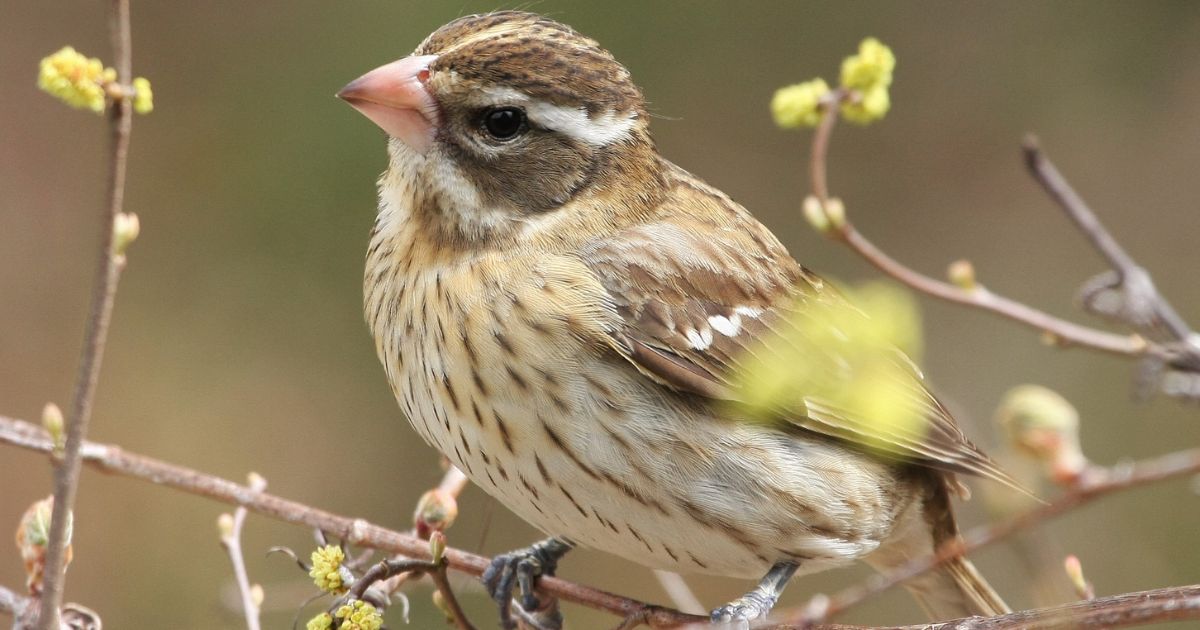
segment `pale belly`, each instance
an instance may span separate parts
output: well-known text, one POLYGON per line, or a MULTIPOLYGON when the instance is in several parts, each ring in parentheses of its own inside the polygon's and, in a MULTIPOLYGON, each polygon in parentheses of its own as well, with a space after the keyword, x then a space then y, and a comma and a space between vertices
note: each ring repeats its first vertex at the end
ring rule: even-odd
POLYGON ((618 357, 605 357, 572 335, 570 318, 537 316, 529 306, 534 295, 556 280, 544 277, 528 286, 440 274, 409 277, 403 287, 368 288, 367 315, 394 394, 418 433, 488 493, 543 532, 618 555, 642 565, 684 572, 758 578, 776 561, 796 560, 803 574, 843 564, 872 552, 890 532, 897 512, 896 468, 866 458, 823 439, 800 439, 762 426, 713 417, 714 409, 700 401, 682 397, 643 377, 618 357))
MULTIPOLYGON (((655 391, 658 385, 634 386, 619 392, 602 384, 632 375, 625 366, 596 362, 588 367, 590 378, 566 370, 516 370, 528 387, 509 387, 517 392, 497 397, 501 381, 513 379, 508 367, 480 367, 476 372, 483 389, 454 388, 446 383, 473 383, 475 376, 439 378, 437 369, 406 374, 396 395, 418 432, 488 493, 542 531, 649 566, 682 572, 758 578, 775 562, 794 558, 805 573, 837 566, 872 552, 889 531, 896 507, 884 491, 893 475, 885 465, 847 463, 862 458, 822 440, 806 442, 755 426, 707 418, 655 391)), ((459 366, 443 365, 452 374, 459 366)))

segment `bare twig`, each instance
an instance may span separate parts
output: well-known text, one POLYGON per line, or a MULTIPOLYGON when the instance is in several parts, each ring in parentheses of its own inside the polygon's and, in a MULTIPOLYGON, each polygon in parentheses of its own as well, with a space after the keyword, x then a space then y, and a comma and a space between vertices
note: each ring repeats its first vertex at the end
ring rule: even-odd
MULTIPOLYGON (((127 452, 117 446, 88 442, 80 449, 85 463, 101 471, 127 476, 229 504, 243 506, 253 512, 282 521, 328 532, 352 544, 426 560, 430 558, 429 543, 415 536, 390 530, 363 520, 350 518, 252 489, 225 479, 141 455, 127 452)), ((540 593, 623 617, 645 614, 645 624, 655 628, 667 628, 706 620, 706 618, 657 607, 638 601, 558 578, 544 577, 538 579, 537 589, 540 593)), ((53 443, 41 428, 31 423, 0 416, 0 442, 49 454, 53 443)), ((490 563, 488 558, 448 547, 445 553, 449 568, 469 575, 480 576, 490 563)))
MULTIPOLYGON (((1200 449, 1190 449, 1108 469, 1096 469, 1082 476, 1079 483, 1056 500, 1002 522, 973 529, 958 540, 945 544, 933 555, 916 559, 893 571, 874 576, 862 584, 845 589, 829 598, 822 619, 829 618, 903 582, 923 574, 954 558, 977 550, 1044 521, 1062 514, 1105 495, 1168 479, 1200 473, 1200 449)), ((801 620, 806 614, 793 612, 788 618, 801 620)))
MULTIPOLYGON (((1074 630, 1102 629, 1134 626, 1171 621, 1200 619, 1200 584, 1124 594, 1013 613, 987 618, 975 617, 938 623, 901 626, 876 627, 871 630, 1074 630)), ((762 630, 811 630, 812 626, 792 623, 768 626, 762 630)), ((818 626, 825 630, 850 630, 858 626, 833 625, 818 626)))
POLYGON ((1156 288, 1149 273, 1135 261, 1106 229, 1093 211, 1067 181, 1041 149, 1035 136, 1027 136, 1022 148, 1026 165, 1031 175, 1058 204, 1103 257, 1107 260, 1113 271, 1102 275, 1088 284, 1083 296, 1085 304, 1090 310, 1115 318, 1149 336, 1170 339, 1177 342, 1175 350, 1181 355, 1172 362, 1193 371, 1200 370, 1200 348, 1195 345, 1191 328, 1156 288), (1094 299, 1104 291, 1117 291, 1121 296, 1114 312, 1104 312, 1094 299))
MULTIPOLYGON (((64 587, 67 518, 73 507, 78 485, 81 449, 89 421, 115 295, 123 262, 114 252, 114 223, 123 206, 127 159, 133 112, 129 98, 114 99, 111 113, 110 168, 99 258, 89 313, 85 327, 84 341, 68 419, 63 459, 55 469, 53 514, 48 539, 48 550, 41 606, 40 628, 57 630, 61 623, 60 610, 64 587)), ((128 0, 111 0, 110 25, 118 79, 124 85, 131 80, 131 39, 128 0)))
MULTIPOLYGON (((392 531, 359 519, 348 518, 242 486, 230 481, 141 455, 126 452, 118 447, 89 442, 81 450, 85 462, 98 470, 139 479, 230 504, 239 505, 264 516, 333 533, 358 546, 369 547, 425 560, 430 557, 428 542, 414 536, 392 531)), ((1063 513, 1103 495, 1159 481, 1200 472, 1200 448, 1112 469, 1107 475, 1086 475, 1083 484, 1051 503, 1003 523, 969 532, 962 546, 913 563, 888 576, 880 576, 864 589, 843 592, 830 599, 830 611, 842 611, 867 597, 932 568, 940 557, 980 548, 1025 527, 1063 513)), ((707 622, 707 618, 641 602, 557 578, 541 577, 536 587, 542 593, 616 615, 633 625, 644 624, 654 628, 668 628, 707 622)), ((1125 600, 1110 598, 1091 601, 1096 607, 1088 618, 1102 619, 1107 606, 1113 606, 1124 615, 1140 615, 1141 623, 1155 619, 1176 619, 1182 613, 1200 619, 1200 607, 1180 605, 1181 613, 1160 600, 1156 609, 1149 604, 1141 609, 1125 600)), ((0 416, 0 442, 48 454, 53 450, 52 442, 41 428, 30 423, 0 416)), ((489 559, 449 547, 444 554, 450 569, 477 576, 489 566, 489 559)), ((1179 590, 1166 589, 1138 595, 1145 598, 1157 593, 1173 593, 1179 590)), ((851 626, 824 625, 816 628, 847 628, 851 626)), ((1133 616, 1114 619, 1113 625, 1133 616)))
MULTIPOLYGON (((860 233, 849 220, 835 221, 828 234, 847 245, 879 270, 918 291, 943 300, 976 308, 999 315, 1043 332, 1059 345, 1087 347, 1112 354, 1143 358, 1154 358, 1167 362, 1177 359, 1177 352, 1137 335, 1120 335, 1070 322, 992 292, 981 286, 964 288, 940 281, 920 273, 891 258, 860 233)), ((813 137, 810 170, 811 188, 823 207, 829 207, 830 197, 826 175, 827 156, 830 138, 838 115, 837 101, 846 98, 845 91, 831 92, 831 99, 825 104, 821 120, 813 137)))
MULTIPOLYGON (((233 567, 236 582, 241 599, 242 607, 248 630, 257 630, 261 629, 259 602, 249 581, 241 546, 241 533, 248 510, 244 507, 239 506, 231 517, 227 514, 222 514, 221 519, 230 518, 228 529, 222 524, 220 537, 221 545, 225 549, 233 567)), ((247 480, 251 490, 260 492, 266 489, 266 479, 252 472, 247 480)))
POLYGON ((346 594, 345 599, 363 599, 372 584, 383 582, 397 575, 421 576, 428 574, 442 596, 458 630, 475 630, 462 609, 449 582, 447 574, 448 564, 443 556, 442 561, 437 563, 431 561, 407 559, 392 559, 379 562, 356 580, 346 594))

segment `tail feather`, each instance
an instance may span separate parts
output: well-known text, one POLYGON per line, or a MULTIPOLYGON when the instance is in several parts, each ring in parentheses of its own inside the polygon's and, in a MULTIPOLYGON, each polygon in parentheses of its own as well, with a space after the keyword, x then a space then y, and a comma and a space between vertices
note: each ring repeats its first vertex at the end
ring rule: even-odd
MULTIPOLYGON (((897 569, 915 559, 929 556, 944 543, 958 539, 958 531, 950 504, 948 478, 926 477, 924 499, 915 501, 898 516, 892 535, 879 549, 864 559, 881 573, 897 569)), ((959 556, 948 561, 936 569, 902 583, 932 620, 944 620, 975 616, 993 616, 1012 612, 967 558, 959 556)))
POLYGON ((1009 613, 1010 609, 980 574, 971 562, 965 558, 959 557, 948 562, 938 569, 903 584, 932 620, 954 619, 978 615, 991 616, 1009 613))

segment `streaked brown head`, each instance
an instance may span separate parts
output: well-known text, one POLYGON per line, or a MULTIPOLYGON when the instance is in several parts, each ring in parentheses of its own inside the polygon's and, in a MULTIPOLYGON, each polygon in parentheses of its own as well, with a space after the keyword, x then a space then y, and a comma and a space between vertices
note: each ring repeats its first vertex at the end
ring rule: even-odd
POLYGON ((439 209, 460 221, 464 212, 477 211, 495 218, 498 212, 516 218, 558 209, 614 173, 609 166, 618 157, 653 154, 642 96, 626 69, 596 42, 559 23, 532 13, 506 11, 460 18, 433 32, 412 55, 367 73, 344 88, 339 95, 391 135, 392 170, 400 170, 434 188, 433 200, 439 209))

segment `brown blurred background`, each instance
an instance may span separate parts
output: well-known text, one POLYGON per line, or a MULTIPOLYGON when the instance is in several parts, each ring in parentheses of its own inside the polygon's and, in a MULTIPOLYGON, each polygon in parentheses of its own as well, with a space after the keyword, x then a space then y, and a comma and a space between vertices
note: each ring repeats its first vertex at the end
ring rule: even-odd
MULTIPOLYGON (((382 133, 331 95, 366 69, 405 55, 429 32, 458 15, 496 8, 496 2, 332 2, 261 0, 254 2, 134 2, 134 73, 153 79, 157 110, 135 121, 127 209, 139 213, 143 229, 122 282, 92 426, 92 438, 239 480, 254 469, 284 496, 399 528, 408 526, 416 497, 440 478, 436 455, 411 431, 391 397, 360 314, 360 274, 374 207, 374 180, 385 164, 382 133)), ((1074 288, 1103 264, 1020 167, 1018 142, 1030 129, 1187 318, 1200 326, 1200 177, 1200 4, 1189 2, 932 3, 626 2, 523 2, 593 35, 629 66, 651 102, 656 138, 664 153, 741 201, 775 230, 803 263, 846 282, 878 277, 863 261, 812 233, 798 216, 808 135, 775 130, 766 108, 774 87, 820 75, 836 81, 838 63, 866 34, 881 37, 899 56, 892 112, 880 126, 839 129, 831 159, 831 182, 862 231, 901 260, 937 276, 952 259, 969 256, 990 288, 1072 318, 1074 288)), ((0 414, 36 419, 45 401, 68 402, 88 299, 103 189, 106 126, 98 116, 66 109, 35 89, 37 61, 66 43, 110 62, 104 2, 2 0, 0 40, 0 414)), ((226 603, 231 574, 214 525, 224 506, 139 482, 84 472, 67 598, 98 608, 110 628, 239 626, 226 603)), ((1164 400, 1133 404, 1128 362, 1088 352, 1048 350, 1030 331, 981 314, 924 300, 927 373, 977 440, 999 451, 989 416, 1005 389, 1029 381, 1054 387, 1080 407, 1085 453, 1100 463, 1143 457, 1192 445, 1200 438, 1198 410, 1164 400)), ((1063 553, 1077 553, 1101 595, 1200 581, 1200 499, 1181 481, 1112 497, 1043 527, 1057 541, 1034 555, 1056 575, 1063 553)), ((266 588, 266 628, 289 628, 295 608, 312 592, 292 563, 263 553, 272 544, 310 548, 309 532, 252 516, 244 532, 249 570, 266 588)), ((451 544, 491 554, 529 543, 536 533, 473 487, 464 496, 451 544)), ((40 457, 0 446, 0 533, 7 531, 30 502, 49 493, 50 471, 40 457)), ((583 552, 565 560, 561 573, 631 596, 666 602, 649 571, 599 553, 583 552)), ((978 555, 977 563, 1014 605, 1025 606, 1068 599, 1064 586, 1036 589, 1016 545, 998 545, 978 555)), ((846 616, 856 622, 918 621, 920 615, 905 594, 896 591, 846 616)), ((797 580, 784 604, 861 579, 856 568, 797 580)), ((705 605, 716 605, 751 586, 734 580, 692 579, 705 605)), ((16 550, 0 545, 0 584, 17 588, 22 579, 16 550)), ((468 609, 483 628, 495 619, 479 589, 463 584, 468 609)), ((425 589, 413 596, 413 627, 440 626, 425 589)), ((570 607, 573 628, 606 627, 612 618, 570 607)), ((985 500, 964 506, 967 525, 986 521, 985 500)))

